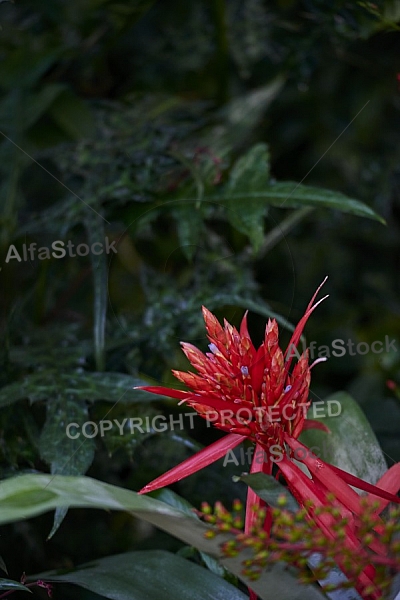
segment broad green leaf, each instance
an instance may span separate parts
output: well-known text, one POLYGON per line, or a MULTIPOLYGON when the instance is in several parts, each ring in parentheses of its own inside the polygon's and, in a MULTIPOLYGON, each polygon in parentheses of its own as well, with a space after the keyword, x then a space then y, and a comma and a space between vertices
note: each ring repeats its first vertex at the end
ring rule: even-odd
POLYGON ((26 89, 34 85, 51 66, 56 62, 63 50, 60 45, 57 49, 53 49, 48 46, 44 50, 40 44, 37 50, 33 50, 32 47, 22 45, 2 59, 2 67, 0 75, 0 86, 10 89, 21 88, 26 89))
MULTIPOLYGON (((110 413, 104 419, 104 409, 103 407, 97 411, 93 411, 92 417, 96 423, 103 420, 103 430, 99 431, 101 439, 110 457, 117 451, 123 451, 131 462, 134 454, 145 440, 160 432, 155 429, 160 425, 159 421, 160 411, 151 403, 144 404, 136 402, 129 405, 129 409, 124 405, 113 405, 110 413), (132 428, 132 418, 135 424, 140 424, 140 427, 132 428), (107 428, 111 421, 112 425, 110 429, 107 428)), ((168 423, 164 424, 168 427, 168 423)))
POLYGON ((52 582, 61 582, 74 584, 113 600, 164 600, 169 596, 169 592, 173 590, 173 600, 214 600, 218 598, 229 598, 229 600, 246 600, 247 596, 232 585, 204 568, 189 561, 175 554, 160 550, 143 551, 130 552, 93 561, 71 572, 60 574, 54 572, 44 573, 34 576, 52 582))
POLYGON ((13 591, 24 591, 32 593, 31 590, 24 585, 18 582, 11 580, 0 578, 0 591, 12 590, 13 591))
POLYGON ((263 143, 259 143, 251 148, 247 153, 238 159, 231 170, 229 180, 226 186, 228 192, 236 193, 243 195, 249 192, 256 192, 264 189, 270 178, 269 161, 269 153, 267 145, 263 143))
MULTIPOLYGON (((45 368, 56 367, 60 370, 70 370, 80 366, 85 363, 87 357, 91 355, 93 351, 93 342, 88 340, 74 341, 66 347, 55 346, 57 342, 54 331, 50 329, 45 331, 41 328, 40 332, 42 337, 48 337, 48 342, 40 343, 36 340, 31 340, 30 346, 15 346, 10 349, 10 361, 14 364, 20 365, 26 368, 36 367, 45 368)), ((60 326, 57 330, 60 331, 60 326)))
MULTIPOLYGON (((35 123, 50 106, 55 99, 66 87, 62 84, 49 84, 37 92, 33 93, 24 93, 22 100, 24 109, 21 118, 21 128, 27 129, 35 123)), ((1 127, 7 129, 15 117, 15 94, 12 92, 6 95, 0 103, 0 121, 1 127)))
POLYGON ((255 250, 259 249, 263 238, 264 228, 263 220, 267 213, 267 204, 257 198, 257 194, 263 191, 267 186, 270 178, 269 165, 269 153, 266 144, 257 144, 236 162, 231 171, 229 180, 224 191, 224 204, 227 210, 227 218, 234 227, 249 237, 255 250))
MULTIPOLYGON (((68 423, 76 423, 82 426, 89 418, 87 406, 83 400, 78 400, 72 395, 60 396, 47 402, 47 411, 46 420, 39 439, 39 450, 41 458, 50 466, 52 474, 75 475, 84 475, 93 462, 95 451, 95 442, 93 438, 85 439, 83 444, 80 438, 72 439, 66 435, 66 427, 68 423)), ((55 533, 61 524, 67 513, 67 507, 56 508, 53 527, 48 537, 49 540, 55 533)))
MULTIPOLYGON (((179 510, 145 495, 140 495, 135 492, 98 481, 91 478, 43 474, 26 474, 0 481, 0 524, 7 523, 36 516, 60 506, 121 510, 143 514, 153 515, 154 519, 162 521, 164 517, 187 522, 187 518, 203 532, 207 530, 206 525, 197 520, 189 517, 179 510)), ((198 533, 194 532, 193 539, 197 538, 198 533)))
POLYGON ((132 388, 149 383, 125 374, 112 373, 66 372, 61 373, 53 370, 47 370, 28 375, 21 381, 10 384, 0 389, 0 407, 8 405, 20 400, 28 398, 32 402, 43 400, 59 394, 73 394, 76 398, 92 402, 99 400, 127 403, 131 402, 154 401, 158 398, 153 394, 132 388))
POLYGON ((338 392, 327 398, 321 406, 311 404, 308 414, 308 418, 323 422, 330 430, 330 434, 314 429, 307 430, 301 434, 300 441, 309 447, 326 462, 334 465, 374 485, 387 470, 385 458, 375 435, 361 408, 351 396, 344 392, 338 392), (318 417, 318 408, 323 413, 326 417, 318 417), (328 417, 329 413, 334 414, 340 411, 340 415, 328 417), (356 439, 356 449, 354 444, 356 439))
MULTIPOLYGON (((205 538, 205 533, 210 530, 210 526, 167 504, 129 490, 110 485, 87 477, 56 476, 37 474, 28 474, 0 481, 0 525, 36 516, 60 506, 120 510, 131 512, 135 516, 144 520, 162 529, 182 541, 214 556, 231 572, 235 574, 248 586, 249 582, 242 573, 243 566, 242 562, 250 555, 246 552, 234 558, 226 558, 221 556, 220 544, 232 538, 231 534, 221 534, 211 540, 205 538)), ((260 579, 251 583, 251 587, 264 600, 275 598, 282 600, 321 600, 325 597, 315 586, 300 586, 298 581, 281 564, 275 564, 261 575, 260 579)))
POLYGON ((283 508, 277 503, 278 497, 284 496, 286 501, 284 509, 295 512, 300 509, 298 504, 289 491, 272 476, 261 473, 252 473, 254 474, 243 475, 238 479, 250 486, 258 496, 270 506, 274 508, 283 508))
POLYGON ((202 216, 199 207, 191 205, 184 205, 177 208, 173 212, 176 223, 179 240, 181 245, 180 249, 189 261, 192 259, 201 240, 201 235, 204 229, 202 216))
MULTIPOLYGON (((299 208, 306 207, 334 209, 346 213, 375 220, 385 225, 385 220, 368 206, 362 202, 348 197, 340 192, 298 184, 294 182, 267 183, 263 190, 242 192, 229 190, 225 187, 219 194, 204 196, 204 201, 219 202, 229 207, 242 206, 246 203, 254 208, 258 205, 261 214, 261 208, 270 205, 282 208, 299 208)), ((185 201, 195 203, 196 198, 186 198, 185 201)), ((238 225, 231 221, 233 225, 239 229, 238 225)))
MULTIPOLYGON (((168 488, 163 488, 151 494, 155 498, 177 508, 186 514, 196 519, 198 518, 196 514, 193 510, 194 507, 186 500, 168 488)), ((215 558, 204 552, 199 551, 199 553, 207 568, 218 576, 223 577, 226 573, 226 571, 215 558)))
POLYGON ((152 497, 169 505, 179 510, 188 515, 192 518, 198 518, 193 509, 194 507, 186 500, 168 488, 161 488, 151 494, 151 498, 152 497))
POLYGON ((214 127, 201 138, 201 144, 211 148, 219 157, 224 158, 231 155, 232 149, 236 151, 243 147, 244 143, 248 138, 263 118, 269 106, 279 94, 285 81, 282 76, 278 76, 266 85, 252 90, 239 97, 236 97, 220 110, 217 116, 218 120, 218 125, 214 127))
POLYGON ((264 201, 272 205, 283 208, 299 208, 307 206, 317 208, 328 208, 337 210, 358 216, 373 219, 385 224, 385 220, 367 205, 357 200, 350 198, 339 192, 305 185, 294 182, 277 182, 269 186, 260 197, 260 202, 264 197, 264 201))
POLYGON ((85 439, 85 444, 74 439, 70 439, 65 433, 65 427, 70 422, 82 424, 88 420, 89 416, 87 406, 82 400, 77 400, 73 395, 67 395, 48 400, 46 421, 41 432, 39 443, 39 449, 41 458, 50 465, 52 474, 58 474, 79 475, 85 472, 91 464, 94 456, 94 439, 85 439))

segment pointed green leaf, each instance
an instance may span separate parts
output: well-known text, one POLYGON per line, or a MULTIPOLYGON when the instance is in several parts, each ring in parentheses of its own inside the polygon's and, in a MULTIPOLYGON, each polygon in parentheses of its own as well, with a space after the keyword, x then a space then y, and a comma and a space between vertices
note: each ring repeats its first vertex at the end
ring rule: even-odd
POLYGON ((270 179, 269 164, 269 154, 267 144, 258 144, 237 160, 230 174, 229 180, 225 188, 225 197, 224 204, 227 210, 227 218, 234 227, 249 237, 255 250, 259 248, 263 239, 264 227, 263 220, 267 213, 267 204, 257 198, 257 194, 266 188, 270 179))
POLYGON ((317 208, 329 208, 362 217, 373 219, 385 224, 385 220, 368 206, 360 201, 350 198, 339 192, 305 185, 294 182, 278 182, 269 186, 260 199, 261 202, 263 196, 266 202, 277 207, 286 208, 299 208, 307 206, 317 208))
MULTIPOLYGON (((269 183, 265 182, 263 189, 258 191, 250 189, 242 191, 224 188, 217 195, 204 195, 204 201, 217 202, 223 203, 230 211, 228 217, 233 225, 248 235, 248 229, 250 216, 246 217, 245 212, 246 207, 251 207, 249 215, 262 215, 268 205, 289 209, 306 207, 319 208, 329 208, 353 215, 376 220, 383 224, 387 223, 382 217, 363 202, 350 198, 340 192, 298 184, 294 182, 285 182, 269 183), (232 214, 235 208, 237 214, 232 214)), ((256 236, 260 236, 260 229, 261 223, 253 224, 257 229, 256 236)), ((196 198, 186 198, 185 201, 195 203, 196 198)))
POLYGON ((229 600, 246 600, 247 596, 232 585, 204 568, 189 561, 177 555, 161 550, 144 551, 130 552, 93 561, 71 572, 60 574, 54 572, 38 574, 34 577, 47 580, 45 581, 71 583, 80 586, 104 597, 114 600, 164 600, 169 595, 167 590, 173 590, 173 600, 214 600, 218 598, 229 598, 229 600))
MULTIPOLYGON (((197 515, 193 510, 194 507, 186 500, 168 488, 162 488, 153 493, 152 496, 153 497, 179 509, 193 518, 198 519, 197 515)), ((205 552, 199 551, 199 553, 207 568, 214 573, 222 578, 226 573, 226 569, 220 565, 220 562, 205 552)), ((186 549, 190 549, 190 547, 186 547, 186 549)))
POLYGON ((260 472, 251 474, 243 475, 238 479, 244 482, 251 487, 256 494, 270 506, 274 508, 282 508, 282 507, 278 502, 278 497, 285 497, 286 503, 283 508, 287 510, 295 512, 300 508, 297 502, 288 490, 288 489, 281 484, 272 476, 260 472))
POLYGON ((24 585, 18 582, 11 580, 0 578, 0 591, 4 591, 8 590, 15 591, 23 591, 32 593, 31 590, 24 585))
POLYGON ((174 211, 179 240, 181 245, 181 249, 186 258, 190 261, 193 257, 197 247, 201 241, 201 235, 204 229, 202 216, 199 208, 191 204, 189 205, 186 204, 179 207, 174 211))
POLYGON ((201 145, 213 148, 213 151, 222 158, 231 154, 232 150, 237 151, 243 147, 244 143, 250 136, 254 130, 261 122, 269 106, 276 98, 284 85, 285 80, 282 76, 278 76, 266 85, 249 91, 242 95, 233 99, 219 111, 218 118, 218 124, 201 137, 201 145))
MULTIPOLYGON (((209 525, 191 517, 179 510, 149 497, 86 477, 59 476, 28 474, 0 481, 0 524, 26 519, 54 509, 58 506, 98 508, 126 511, 162 529, 186 543, 214 556, 231 572, 236 574, 246 585, 250 583, 242 573, 243 567, 242 561, 249 557, 245 552, 234 558, 225 558, 221 556, 220 544, 232 538, 231 534, 222 534, 211 540, 205 538, 205 533, 210 529, 209 525)), ((251 582, 251 586, 262 600, 277 598, 281 600, 301 600, 305 597, 309 600, 323 600, 325 596, 313 585, 299 586, 298 580, 289 573, 283 565, 277 564, 264 571, 259 580, 251 582)))
POLYGON ((27 89, 35 85, 43 75, 59 58, 63 51, 62 44, 55 49, 48 46, 44 48, 40 44, 34 51, 31 45, 20 44, 16 46, 13 52, 7 52, 2 61, 2 67, 0 75, 0 85, 5 88, 12 90, 18 88, 23 88, 27 89))
MULTIPOLYGON (((68 423, 76 423, 81 426, 89 419, 89 413, 85 402, 77 399, 72 395, 60 396, 47 402, 47 411, 46 420, 39 439, 39 450, 41 458, 50 465, 52 474, 75 475, 84 475, 93 462, 95 451, 95 439, 85 439, 83 444, 81 439, 72 439, 67 436, 66 429, 68 423)), ((68 508, 64 507, 57 507, 55 514, 53 527, 48 537, 49 540, 55 533, 66 516, 68 508)))
POLYGON ((72 394, 77 398, 91 402, 99 400, 122 403, 156 401, 157 397, 141 390, 135 390, 134 387, 149 384, 143 380, 124 374, 116 373, 78 372, 74 371, 62 373, 50 370, 41 371, 25 376, 23 380, 7 385, 0 390, 0 407, 9 405, 17 401, 28 398, 32 402, 44 400, 62 394, 72 394))

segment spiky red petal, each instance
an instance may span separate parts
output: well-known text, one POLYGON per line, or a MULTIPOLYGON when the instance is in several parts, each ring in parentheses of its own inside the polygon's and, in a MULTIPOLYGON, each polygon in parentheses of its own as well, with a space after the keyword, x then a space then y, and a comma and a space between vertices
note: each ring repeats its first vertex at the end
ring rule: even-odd
POLYGON ((141 494, 147 493, 172 484, 208 466, 219 459, 246 439, 244 436, 236 434, 230 434, 217 441, 201 450, 175 467, 154 480, 142 488, 138 493, 141 494))

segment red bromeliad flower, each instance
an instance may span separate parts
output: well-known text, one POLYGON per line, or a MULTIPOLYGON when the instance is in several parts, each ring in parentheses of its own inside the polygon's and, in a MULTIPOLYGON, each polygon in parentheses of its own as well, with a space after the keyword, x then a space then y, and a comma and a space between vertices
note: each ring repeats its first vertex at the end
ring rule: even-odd
MULTIPOLYGON (((175 398, 190 405, 201 416, 229 435, 214 443, 144 487, 140 493, 149 492, 177 481, 216 461, 247 438, 257 443, 255 455, 258 449, 268 454, 273 444, 283 445, 285 433, 295 440, 303 429, 313 425, 320 427, 319 423, 310 421, 305 418, 309 404, 310 367, 308 363, 308 353, 304 352, 290 374, 291 355, 297 347, 304 327, 311 313, 324 298, 313 305, 318 289, 294 332, 284 356, 278 344, 278 327, 275 319, 267 321, 264 341, 257 351, 251 341, 247 326, 247 312, 243 318, 239 332, 225 320, 224 329, 213 314, 203 307, 203 313, 211 352, 204 354, 192 344, 182 342, 183 351, 198 374, 182 372, 173 370, 175 377, 189 387, 189 392, 162 387, 148 386, 140 388, 150 392, 175 398)), ((263 470, 270 473, 272 467, 272 460, 258 467, 253 459, 252 472, 263 470)))
MULTIPOLYGON (((302 354, 291 371, 291 362, 306 323, 312 312, 327 296, 314 303, 316 297, 326 278, 314 295, 293 333, 285 353, 279 347, 277 323, 275 319, 267 321, 263 344, 257 349, 253 346, 247 327, 247 312, 243 318, 239 331, 227 322, 222 327, 214 315, 203 307, 210 352, 204 354, 192 344, 182 343, 183 351, 198 373, 173 371, 174 376, 188 387, 188 391, 152 386, 140 387, 149 392, 174 398, 191 406, 200 415, 228 434, 145 486, 139 493, 150 492, 178 481, 215 462, 246 439, 257 444, 250 472, 260 471, 271 475, 274 462, 278 467, 292 493, 303 507, 311 499, 317 507, 326 505, 326 495, 329 491, 335 494, 339 508, 345 516, 359 514, 360 508, 359 497, 352 485, 386 501, 400 502, 399 498, 393 495, 398 488, 394 471, 376 487, 319 459, 296 439, 304 429, 313 427, 329 431, 323 424, 305 418, 311 402, 309 395, 311 366, 308 362, 308 350, 302 354), (309 468, 310 479, 290 458, 294 455, 309 468), (275 457, 277 448, 285 449, 289 456, 283 451, 279 463, 275 457), (265 457, 263 461, 255 460, 261 455, 265 457)), ((255 518, 254 507, 264 503, 249 487, 247 496, 245 526, 245 531, 250 532, 255 518)), ((358 539, 350 534, 349 542, 355 551, 358 539)), ((264 529, 269 530, 272 521, 268 512, 264 529)), ((321 526, 329 530, 328 524, 321 521, 321 526)))

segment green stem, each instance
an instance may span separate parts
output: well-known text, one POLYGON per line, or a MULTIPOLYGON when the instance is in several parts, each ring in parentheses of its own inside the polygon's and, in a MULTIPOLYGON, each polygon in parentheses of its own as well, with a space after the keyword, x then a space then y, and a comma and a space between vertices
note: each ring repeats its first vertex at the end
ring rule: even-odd
POLYGON ((217 100, 219 104, 224 104, 228 101, 229 97, 228 87, 229 83, 229 74, 228 70, 229 64, 229 49, 226 19, 226 4, 225 0, 213 0, 213 7, 215 30, 216 52, 216 58, 217 72, 216 74, 217 100))
MULTIPOLYGON (((96 371, 105 371, 105 338, 107 307, 107 292, 108 288, 107 279, 107 260, 105 252, 96 256, 90 252, 93 274, 93 295, 94 323, 93 328, 96 371)), ((86 222, 86 226, 90 246, 97 241, 104 244, 105 236, 104 223, 103 219, 93 214, 86 222)))
POLYGON ((260 255, 266 254, 268 252, 285 237, 284 236, 315 209, 311 207, 304 207, 293 212, 267 234, 260 249, 259 254, 260 255))

